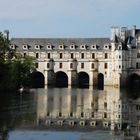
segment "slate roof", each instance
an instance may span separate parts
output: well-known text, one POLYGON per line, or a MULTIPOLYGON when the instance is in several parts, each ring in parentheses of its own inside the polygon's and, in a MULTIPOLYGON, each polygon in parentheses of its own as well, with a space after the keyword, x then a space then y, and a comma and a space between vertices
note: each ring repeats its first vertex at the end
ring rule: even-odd
POLYGON ((63 45, 65 46, 65 50, 66 50, 70 49, 70 45, 74 44, 76 47, 76 49, 80 49, 81 44, 82 45, 86 45, 86 48, 89 49, 91 48, 91 45, 97 45, 98 49, 103 49, 104 45, 110 44, 110 39, 108 38, 12 38, 10 42, 12 44, 16 46, 17 50, 23 50, 22 47, 22 45, 27 45, 29 46, 29 50, 34 50, 34 46, 37 45, 41 45, 41 50, 45 50, 47 45, 50 44, 52 45, 54 50, 57 50, 59 46, 59 45, 63 45))

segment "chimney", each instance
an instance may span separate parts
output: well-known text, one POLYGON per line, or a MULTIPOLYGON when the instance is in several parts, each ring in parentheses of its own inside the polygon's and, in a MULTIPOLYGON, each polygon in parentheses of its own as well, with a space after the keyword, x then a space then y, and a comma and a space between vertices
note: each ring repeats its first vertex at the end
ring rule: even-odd
POLYGON ((132 37, 135 37, 136 33, 136 25, 133 25, 131 31, 132 33, 132 37))

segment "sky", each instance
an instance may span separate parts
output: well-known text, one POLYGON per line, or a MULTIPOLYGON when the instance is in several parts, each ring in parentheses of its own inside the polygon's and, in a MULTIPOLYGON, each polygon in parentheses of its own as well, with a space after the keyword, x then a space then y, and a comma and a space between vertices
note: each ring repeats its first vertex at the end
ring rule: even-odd
POLYGON ((32 38, 34 37, 39 38, 43 37, 44 38, 58 38, 65 37, 65 38, 72 37, 70 38, 77 37, 81 38, 104 37, 110 37, 110 30, 112 26, 115 26, 132 28, 132 25, 136 25, 140 29, 140 0, 0 0, 0 30, 1 32, 7 29, 10 31, 10 37, 24 37, 24 38, 28 37, 32 38))

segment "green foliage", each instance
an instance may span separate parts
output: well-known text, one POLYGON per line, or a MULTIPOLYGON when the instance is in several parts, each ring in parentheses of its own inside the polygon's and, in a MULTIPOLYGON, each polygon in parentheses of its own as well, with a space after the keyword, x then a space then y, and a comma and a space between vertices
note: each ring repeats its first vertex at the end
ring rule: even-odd
POLYGON ((30 87, 30 83, 31 79, 30 78, 30 74, 34 69, 33 58, 32 58, 28 56, 24 57, 24 59, 21 55, 20 57, 20 54, 16 54, 18 55, 17 59, 16 59, 13 61, 11 67, 12 65, 11 69, 13 82, 14 80, 15 82, 17 87, 19 88, 21 86, 26 87, 30 87))
POLYGON ((33 62, 34 60, 34 58, 28 56, 24 57, 19 53, 17 53, 13 51, 9 48, 9 44, 8 40, 6 40, 3 36, 1 32, 0 34, 0 90, 15 90, 20 88, 21 86, 26 87, 30 87, 31 81, 30 77, 30 73, 35 70, 35 67, 33 62))
POLYGON ((12 59, 12 58, 14 55, 13 49, 12 51, 9 47, 9 41, 5 38, 4 38, 2 33, 0 31, 0 62, 4 62, 9 60, 12 59))

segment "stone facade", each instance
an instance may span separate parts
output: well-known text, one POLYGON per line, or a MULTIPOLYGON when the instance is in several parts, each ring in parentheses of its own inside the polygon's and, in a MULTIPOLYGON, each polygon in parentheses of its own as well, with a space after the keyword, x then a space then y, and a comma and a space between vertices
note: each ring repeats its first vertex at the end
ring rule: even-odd
POLYGON ((140 73, 140 30, 133 26, 132 29, 128 29, 125 27, 120 28, 116 27, 112 27, 111 32, 111 38, 12 38, 10 42, 11 49, 16 49, 16 51, 21 53, 24 55, 29 55, 37 58, 37 70, 43 74, 45 78, 45 85, 53 85, 55 82, 56 73, 63 72, 68 78, 68 86, 76 86, 78 82, 78 75, 84 72, 89 78, 89 82, 87 83, 91 86, 97 85, 99 77, 99 74, 101 74, 103 79, 103 84, 106 85, 119 87, 121 84, 122 86, 126 85, 129 75, 135 74, 139 75, 140 73))

